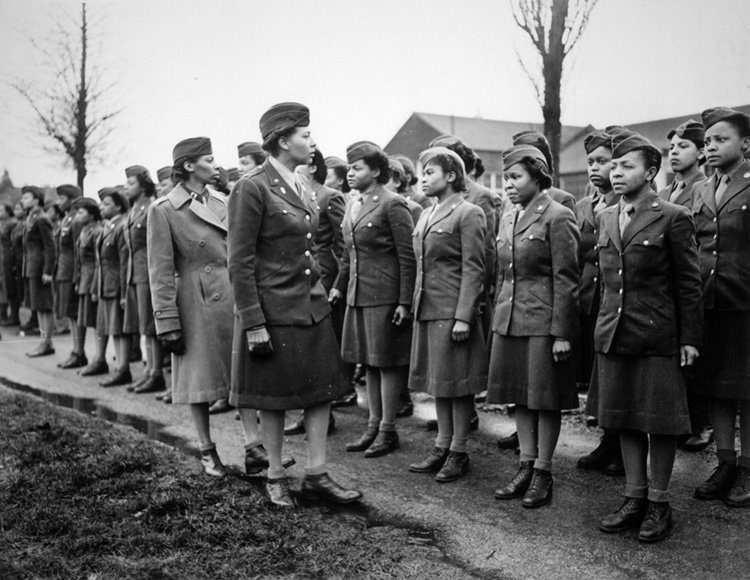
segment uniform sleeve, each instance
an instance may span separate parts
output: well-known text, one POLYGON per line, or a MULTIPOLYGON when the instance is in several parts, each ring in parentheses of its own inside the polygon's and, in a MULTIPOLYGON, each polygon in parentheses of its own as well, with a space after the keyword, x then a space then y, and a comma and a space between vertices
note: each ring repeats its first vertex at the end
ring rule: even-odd
POLYGON ((702 281, 700 270, 694 223, 692 217, 686 208, 678 206, 679 210, 676 215, 669 235, 670 245, 673 257, 673 275, 678 322, 680 345, 702 346, 703 326, 702 281))
POLYGON ((120 291, 120 298, 123 299, 127 297, 127 287, 128 283, 127 278, 128 268, 129 250, 125 233, 125 229, 124 222, 120 222, 116 236, 116 242, 118 251, 119 259, 120 291))
POLYGON ((46 219, 38 219, 37 225, 43 247, 43 258, 44 260, 42 273, 46 275, 53 275, 55 268, 57 255, 52 223, 46 219))
POLYGON ((412 236, 414 224, 406 201, 402 196, 393 198, 388 207, 387 217, 394 241, 398 258, 400 275, 399 298, 399 304, 408 306, 412 304, 416 275, 416 262, 412 242, 412 236))
POLYGON ((102 239, 105 235, 101 230, 95 238, 94 245, 94 275, 93 282, 90 289, 90 295, 97 297, 101 297, 103 290, 103 274, 101 260, 102 239))
POLYGON ((329 198, 327 210, 328 216, 331 226, 334 239, 333 252, 337 260, 340 262, 342 257, 346 254, 345 242, 343 237, 342 224, 346 209, 346 201, 343 195, 339 191, 334 191, 329 198))
MULTIPOLYGON (((488 191, 482 190, 476 201, 476 205, 483 211, 485 218, 487 232, 496 232, 498 219, 497 210, 494 200, 495 196, 488 191)), ((485 237, 484 258, 485 274, 484 285, 488 291, 495 280, 496 270, 496 252, 494 236, 488 235, 485 237)))
POLYGON ((555 337, 570 340, 574 339, 578 316, 578 290, 580 279, 578 264, 578 248, 580 240, 580 235, 573 212, 566 208, 552 218, 550 225, 550 241, 553 288, 553 308, 550 334, 555 337))
POLYGON ((149 210, 149 216, 147 228, 147 256, 154 316, 157 335, 182 330, 177 306, 176 297, 174 254, 171 226, 162 203, 150 205, 149 210))
MULTIPOLYGON (((350 258, 348 249, 346 246, 346 241, 343 236, 343 226, 340 231, 342 237, 343 251, 339 259, 339 270, 333 285, 333 288, 339 290, 342 294, 346 294, 350 275, 350 258)), ((345 207, 344 215, 342 218, 342 227, 346 214, 346 212, 353 200, 349 200, 345 207)))
POLYGON ((264 205, 262 194, 257 185, 252 180, 244 179, 238 182, 228 200, 228 271, 241 326, 245 330, 264 325, 266 321, 260 302, 256 281, 255 266, 257 242, 263 219, 264 205))
POLYGON ((472 210, 464 213, 460 222, 461 257, 462 261, 461 270, 461 279, 455 318, 470 324, 475 321, 477 312, 476 307, 483 293, 484 285, 484 257, 485 239, 487 235, 486 220, 484 214, 473 207, 467 206, 472 210))

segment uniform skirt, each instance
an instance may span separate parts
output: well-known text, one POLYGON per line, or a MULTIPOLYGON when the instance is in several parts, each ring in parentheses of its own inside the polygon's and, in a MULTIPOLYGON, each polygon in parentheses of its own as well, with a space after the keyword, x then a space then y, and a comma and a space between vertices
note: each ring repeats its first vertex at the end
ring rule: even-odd
POLYGON ((138 334, 155 337, 156 335, 151 294, 149 283, 137 283, 128 285, 124 317, 124 332, 128 334, 138 334))
POLYGON ((452 330, 456 320, 433 320, 416 322, 413 333, 409 379, 409 388, 414 391, 427 393, 434 397, 460 397, 481 392, 487 388, 488 370, 488 357, 481 320, 478 318, 471 327, 468 339, 463 342, 452 341, 452 330))
POLYGON ((593 410, 602 428, 635 430, 645 433, 677 435, 690 433, 690 420, 688 411, 685 381, 680 366, 679 355, 667 356, 640 356, 597 353, 590 383, 594 388, 595 399, 589 399, 587 408, 593 410))
POLYGON ((361 363, 374 367, 409 366, 412 337, 412 324, 408 323, 401 326, 393 325, 392 318, 398 304, 367 307, 347 307, 345 315, 341 351, 341 355, 344 361, 350 363, 361 363))
POLYGON ((350 388, 346 378, 331 320, 329 316, 310 326, 267 326, 274 352, 269 357, 253 358, 248 351, 246 332, 240 327, 239 318, 235 316, 235 323, 232 354, 231 388, 229 401, 232 406, 271 410, 284 410, 306 408, 330 402, 346 394, 350 388))
POLYGON ((704 334, 703 347, 696 371, 696 380, 689 381, 689 386, 692 392, 712 398, 736 400, 750 400, 750 311, 726 311, 704 310, 704 334))
POLYGON ((98 303, 93 301, 89 293, 78 296, 77 321, 78 327, 97 328, 97 319, 98 303))
POLYGON ((534 336, 526 337, 504 336, 493 332, 489 371, 487 402, 497 404, 519 404, 534 410, 560 410, 577 408, 579 404, 576 387, 575 364, 573 358, 557 363, 553 359, 551 350, 555 339, 551 336, 534 336))
POLYGON ((57 281, 55 284, 55 313, 58 318, 70 318, 76 320, 78 311, 78 297, 75 292, 73 287, 73 283, 68 281, 57 281))
POLYGON ((27 307, 33 311, 42 312, 52 312, 54 307, 54 295, 53 284, 43 284, 41 277, 36 278, 25 278, 25 303, 27 307))
POLYGON ((124 313, 119 298, 101 298, 98 304, 97 315, 97 324, 96 326, 98 334, 105 336, 121 336, 123 333, 123 325, 124 313))

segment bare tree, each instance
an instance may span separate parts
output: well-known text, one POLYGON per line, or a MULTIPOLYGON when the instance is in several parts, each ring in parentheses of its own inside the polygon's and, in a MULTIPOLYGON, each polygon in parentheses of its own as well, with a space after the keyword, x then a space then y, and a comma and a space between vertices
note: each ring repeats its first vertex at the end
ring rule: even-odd
POLYGON ((42 57, 42 66, 46 73, 43 81, 17 80, 10 84, 32 106, 42 134, 51 139, 51 145, 45 148, 50 152, 63 155, 66 165, 73 167, 77 174, 77 185, 83 189, 89 165, 92 161, 101 161, 108 137, 114 128, 112 121, 121 111, 103 106, 104 97, 115 85, 104 82, 102 69, 92 57, 92 34, 85 1, 81 6, 80 19, 72 19, 67 23, 58 21, 54 36, 49 42, 38 43, 31 37, 29 41, 42 57))
MULTIPOLYGON (((544 121, 544 133, 549 141, 555 168, 559 168, 559 159, 561 139, 561 91, 565 59, 582 35, 588 23, 590 14, 599 0, 512 0, 512 10, 517 25, 527 34, 535 49, 535 57, 531 62, 518 54, 519 60, 535 88, 537 99, 542 109, 544 121)), ((558 181, 557 170, 554 180, 558 181)))

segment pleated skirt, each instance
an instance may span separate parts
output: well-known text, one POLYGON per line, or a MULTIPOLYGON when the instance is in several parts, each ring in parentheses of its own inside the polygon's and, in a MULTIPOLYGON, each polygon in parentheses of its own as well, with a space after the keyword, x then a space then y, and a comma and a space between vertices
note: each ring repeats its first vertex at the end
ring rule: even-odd
POLYGON ((300 409, 330 402, 346 394, 349 388, 330 316, 311 326, 267 326, 274 352, 269 357, 253 358, 249 353, 245 331, 239 326, 239 318, 235 316, 235 330, 233 340, 230 402, 233 406, 272 410, 300 409))
POLYGON ((636 430, 645 433, 669 435, 690 434, 690 419, 687 402, 686 384, 680 365, 679 355, 669 356, 641 356, 597 353, 591 379, 593 394, 587 402, 587 410, 598 419, 599 424, 604 428, 636 430))
POLYGON ((576 409, 579 405, 576 387, 575 363, 572 357, 562 362, 554 362, 552 355, 553 336, 504 336, 493 332, 490 358, 487 402, 495 404, 519 404, 534 410, 555 410, 576 409))
POLYGON ((411 321, 399 327, 391 321, 398 304, 367 307, 347 307, 344 320, 341 354, 344 361, 350 363, 359 363, 374 367, 409 366, 413 330, 411 321))
POLYGON ((488 355, 481 320, 477 319, 471 327, 468 339, 463 342, 457 342, 452 339, 452 330, 456 320, 440 320, 418 321, 414 324, 409 379, 409 390, 427 393, 434 397, 460 397, 481 392, 487 388, 488 370, 488 355))

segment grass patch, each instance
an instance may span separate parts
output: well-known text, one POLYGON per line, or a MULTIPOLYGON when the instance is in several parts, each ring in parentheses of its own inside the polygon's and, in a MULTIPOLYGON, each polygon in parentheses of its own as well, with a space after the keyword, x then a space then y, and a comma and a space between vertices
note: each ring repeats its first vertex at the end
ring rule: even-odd
POLYGON ((151 579, 176 580, 211 578, 231 579, 268 578, 406 578, 435 554, 411 541, 405 530, 389 527, 368 527, 363 518, 332 516, 313 506, 289 513, 271 508, 257 488, 235 476, 219 482, 201 475, 194 460, 123 427, 71 411, 57 408, 32 398, 0 390, 0 538, 0 578, 11 580, 23 578, 108 580, 113 579, 151 579))

